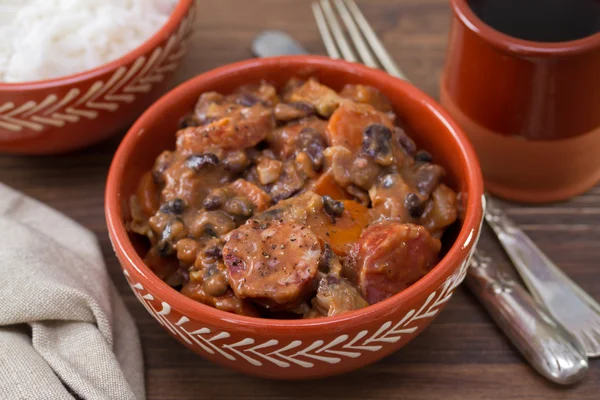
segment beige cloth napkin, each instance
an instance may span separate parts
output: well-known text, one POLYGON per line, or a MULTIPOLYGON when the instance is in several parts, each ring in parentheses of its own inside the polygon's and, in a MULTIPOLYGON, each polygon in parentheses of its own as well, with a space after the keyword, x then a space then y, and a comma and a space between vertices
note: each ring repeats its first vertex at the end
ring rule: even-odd
POLYGON ((0 399, 52 400, 57 399, 145 399, 142 353, 135 324, 107 273, 97 241, 92 233, 60 213, 1 184, 0 186, 0 399))

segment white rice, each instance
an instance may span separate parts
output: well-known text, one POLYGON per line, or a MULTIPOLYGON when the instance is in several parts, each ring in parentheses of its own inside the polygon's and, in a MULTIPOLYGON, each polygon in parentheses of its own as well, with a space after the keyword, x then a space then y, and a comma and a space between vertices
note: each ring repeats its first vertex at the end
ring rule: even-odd
POLYGON ((0 81, 12 82, 36 81, 69 75, 96 67, 116 59, 137 47, 159 30, 166 21, 177 3, 177 0, 0 0, 0 81))

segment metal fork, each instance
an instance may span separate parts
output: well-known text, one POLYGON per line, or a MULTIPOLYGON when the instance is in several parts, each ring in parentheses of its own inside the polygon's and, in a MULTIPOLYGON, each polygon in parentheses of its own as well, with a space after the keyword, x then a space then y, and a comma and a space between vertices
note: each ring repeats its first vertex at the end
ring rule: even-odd
MULTIPOLYGON (((595 301, 555 266, 515 224, 510 221, 502 211, 491 202, 486 213, 486 220, 493 230, 535 299, 543 307, 557 320, 576 337, 585 350, 585 354, 590 357, 600 356, 600 305, 595 301)), ((379 60, 381 67, 391 75, 406 80, 406 76, 399 69, 353 0, 332 0, 357 52, 363 63, 374 68, 381 68, 374 58, 379 60)), ((348 61, 356 62, 360 61, 352 49, 340 25, 329 0, 321 0, 312 2, 312 8, 316 22, 328 54, 333 58, 343 58, 348 61)))
MULTIPOLYGON (((375 58, 376 57, 383 68, 388 74, 408 81, 407 77, 403 74, 383 45, 358 7, 352 0, 334 0, 335 5, 361 59, 363 64, 375 68, 380 68, 375 58), (373 54, 369 49, 373 49, 373 54)), ((361 62, 357 58, 341 28, 329 1, 323 0, 312 3, 312 10, 326 49, 331 58, 340 58, 353 62, 361 62), (338 48, 341 52, 341 58, 338 48)))
MULTIPOLYGON (((488 257, 476 250, 468 270, 467 281, 469 287, 477 296, 504 332, 538 372, 556 383, 572 383, 582 378, 588 367, 581 341, 575 338, 555 320, 559 315, 551 310, 552 318, 540 304, 535 302, 530 294, 517 282, 507 279, 505 272, 488 257)), ((333 58, 343 58, 348 61, 358 62, 360 58, 364 64, 379 69, 379 64, 391 75, 407 80, 405 76, 391 58, 353 0, 332 0, 359 56, 353 51, 328 0, 321 0, 312 3, 314 16, 328 54, 333 58)), ((518 271, 522 273, 528 266, 519 265, 518 271)), ((536 294, 535 299, 539 301, 545 298, 536 294)), ((540 274, 540 267, 538 263, 535 272, 540 274)), ((499 236, 503 245, 509 243, 499 236)), ((493 224, 491 218, 485 218, 489 223, 493 224)), ((597 354, 591 348, 589 354, 597 354)), ((519 243, 526 243, 521 239, 519 243)), ((573 329, 573 325, 566 328, 573 329)), ((486 202, 484 197, 484 210, 486 202)))

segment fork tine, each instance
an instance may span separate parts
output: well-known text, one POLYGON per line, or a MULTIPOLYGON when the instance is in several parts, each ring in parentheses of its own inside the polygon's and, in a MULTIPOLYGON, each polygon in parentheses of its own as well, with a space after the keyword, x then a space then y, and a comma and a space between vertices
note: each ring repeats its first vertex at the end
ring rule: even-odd
POLYGON ((375 33, 358 7, 353 0, 344 0, 348 8, 368 42, 384 68, 389 74, 408 81, 406 77, 400 70, 375 33))
POLYGON ((357 27, 346 6, 341 0, 334 0, 334 3, 344 23, 357 51, 362 59, 364 64, 377 69, 379 66, 373 56, 357 27))
POLYGON ((357 59, 346 38, 336 18, 332 8, 328 0, 321 0, 320 2, 325 18, 327 21, 339 48, 345 60, 353 62, 357 62, 357 59))
POLYGON ((337 59, 341 58, 338 50, 334 42, 328 27, 319 3, 315 1, 312 5, 313 14, 319 31, 321 36, 327 52, 330 57, 337 59))

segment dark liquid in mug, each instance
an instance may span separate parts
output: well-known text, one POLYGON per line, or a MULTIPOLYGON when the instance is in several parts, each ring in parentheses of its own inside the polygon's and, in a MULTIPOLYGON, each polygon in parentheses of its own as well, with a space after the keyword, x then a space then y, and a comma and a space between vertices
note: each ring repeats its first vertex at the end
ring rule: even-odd
POLYGON ((600 0, 468 0, 468 4, 477 16, 488 25, 497 30, 511 36, 522 39, 540 42, 560 42, 580 39, 591 35, 600 31, 600 0))

